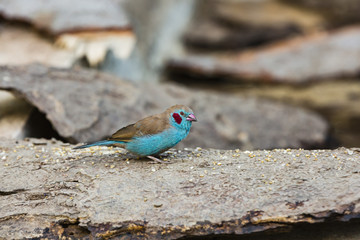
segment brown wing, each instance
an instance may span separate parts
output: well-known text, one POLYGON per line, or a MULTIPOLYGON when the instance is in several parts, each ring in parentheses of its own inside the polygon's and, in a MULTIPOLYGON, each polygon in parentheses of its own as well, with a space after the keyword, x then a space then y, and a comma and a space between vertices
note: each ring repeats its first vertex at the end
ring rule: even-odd
POLYGON ((129 125, 119 130, 110 137, 109 140, 123 141, 126 142, 130 141, 132 138, 141 136, 146 135, 151 135, 159 133, 170 127, 169 121, 168 119, 168 115, 164 113, 160 114, 156 115, 150 116, 139 121, 134 124, 129 125))
POLYGON ((129 141, 133 138, 137 131, 135 124, 131 124, 127 126, 120 129, 111 136, 108 140, 112 140, 128 142, 129 141))

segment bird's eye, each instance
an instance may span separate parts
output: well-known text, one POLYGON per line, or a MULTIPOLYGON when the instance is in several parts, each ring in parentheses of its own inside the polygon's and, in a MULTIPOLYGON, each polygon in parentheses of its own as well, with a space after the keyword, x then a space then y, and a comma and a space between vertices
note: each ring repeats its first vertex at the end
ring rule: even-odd
POLYGON ((182 111, 179 113, 183 116, 184 116, 184 112, 182 111))

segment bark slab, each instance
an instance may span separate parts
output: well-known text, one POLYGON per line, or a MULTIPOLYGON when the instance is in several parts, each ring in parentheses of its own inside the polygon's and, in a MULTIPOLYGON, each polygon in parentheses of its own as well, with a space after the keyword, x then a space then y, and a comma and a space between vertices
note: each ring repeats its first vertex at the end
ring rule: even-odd
POLYGON ((169 106, 177 104, 184 104, 190 106, 195 112, 199 122, 194 125, 188 138, 179 146, 194 146, 220 148, 264 149, 293 147, 312 148, 326 145, 328 131, 328 123, 317 114, 303 109, 272 101, 251 97, 238 97, 205 91, 195 91, 173 84, 147 84, 137 85, 100 72, 80 69, 70 70, 48 68, 41 65, 30 65, 19 67, 0 67, 0 89, 10 90, 21 96, 44 113, 60 136, 71 142, 88 142, 97 140, 107 137, 120 128, 147 116, 164 111, 169 106))
POLYGON ((257 49, 246 51, 240 51, 234 54, 211 56, 191 54, 180 57, 174 57, 168 64, 168 70, 176 74, 195 76, 203 78, 218 78, 233 79, 234 81, 249 82, 299 84, 311 81, 316 81, 330 79, 338 77, 356 77, 359 75, 360 65, 358 60, 360 56, 360 26, 352 26, 335 31, 318 33, 302 37, 293 38, 289 40, 279 41, 274 44, 257 49))
POLYGON ((71 145, 49 140, 33 139, 19 141, 0 139, 0 175, 2 180, 0 184, 0 238, 63 237, 90 237, 101 238, 122 237, 127 238, 138 237, 175 239, 186 236, 221 234, 231 234, 240 235, 304 223, 316 223, 328 221, 346 221, 360 218, 360 149, 315 150, 311 151, 299 149, 281 149, 270 151, 251 151, 203 149, 198 148, 194 149, 170 150, 164 154, 163 158, 168 160, 171 164, 151 164, 145 160, 135 160, 131 155, 120 149, 96 148, 74 151, 71 145))

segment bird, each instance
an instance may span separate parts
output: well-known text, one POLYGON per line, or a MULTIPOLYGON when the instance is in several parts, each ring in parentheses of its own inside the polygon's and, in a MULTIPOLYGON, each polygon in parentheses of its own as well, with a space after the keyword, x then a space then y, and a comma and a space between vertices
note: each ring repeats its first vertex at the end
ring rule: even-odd
POLYGON ((175 105, 168 108, 163 112, 158 114, 152 115, 124 127, 115 132, 111 137, 105 140, 95 142, 75 147, 74 149, 81 149, 96 146, 114 146, 123 148, 140 157, 146 157, 156 162, 164 163, 166 162, 156 157, 161 153, 164 152, 174 146, 187 137, 190 131, 193 122, 197 121, 193 111, 188 107, 184 105, 175 105))

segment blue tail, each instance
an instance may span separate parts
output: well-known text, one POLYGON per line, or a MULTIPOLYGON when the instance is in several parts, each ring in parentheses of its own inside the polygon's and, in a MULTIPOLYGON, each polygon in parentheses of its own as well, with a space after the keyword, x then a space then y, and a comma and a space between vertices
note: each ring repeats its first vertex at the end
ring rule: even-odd
POLYGON ((100 141, 89 144, 87 144, 75 147, 74 149, 81 149, 90 147, 95 146, 105 146, 115 144, 120 142, 108 140, 102 140, 104 141, 100 141))

